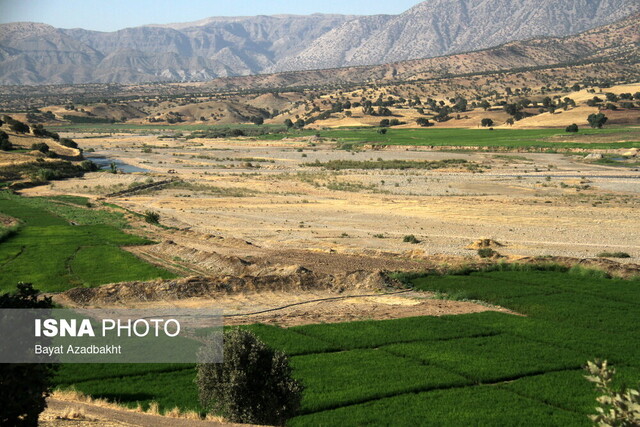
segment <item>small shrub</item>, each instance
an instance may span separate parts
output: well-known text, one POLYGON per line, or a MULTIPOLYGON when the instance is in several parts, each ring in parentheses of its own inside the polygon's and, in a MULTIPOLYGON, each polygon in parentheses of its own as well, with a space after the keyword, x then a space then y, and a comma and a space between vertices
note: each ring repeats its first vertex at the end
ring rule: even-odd
POLYGON ((495 256, 499 254, 496 251, 491 248, 482 248, 477 251, 479 257, 484 258, 490 258, 495 256))
POLYGON ((593 382, 602 395, 596 399, 600 406, 596 408, 597 414, 589 416, 595 424, 605 426, 636 426, 640 425, 640 390, 636 389, 624 389, 618 392, 614 390, 612 384, 615 373, 615 369, 609 367, 606 361, 601 361, 597 360, 593 362, 588 362, 585 368, 589 375, 584 375, 588 381, 593 382))
POLYGON ((566 127, 565 131, 568 133, 576 133, 580 130, 579 129, 577 125, 578 124, 573 124, 566 127))
MULTIPOLYGON (((224 333, 224 363, 199 363, 196 368, 197 372, 196 382, 198 386, 200 401, 205 408, 219 414, 229 421, 239 423, 282 425, 295 414, 300 406, 303 387, 291 377, 292 372, 287 356, 268 347, 250 331, 237 328, 224 333)), ((204 348, 205 353, 215 351, 216 341, 210 341, 204 348)))
POLYGON ((403 242, 407 243, 416 244, 420 243, 420 239, 419 241, 414 235, 407 235, 403 237, 403 242))
POLYGON ((159 213, 151 211, 146 211, 144 214, 145 221, 148 223, 153 224, 159 224, 160 217, 159 213))

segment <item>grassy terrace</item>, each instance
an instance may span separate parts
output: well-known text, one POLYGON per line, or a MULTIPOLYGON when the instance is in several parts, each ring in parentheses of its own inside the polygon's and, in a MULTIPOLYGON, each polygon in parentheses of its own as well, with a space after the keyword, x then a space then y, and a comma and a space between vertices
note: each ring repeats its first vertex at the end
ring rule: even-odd
POLYGON ((87 199, 78 197, 24 198, 0 191, 0 214, 18 219, 20 224, 8 233, 0 232, 0 236, 7 234, 0 242, 0 291, 11 291, 19 281, 34 283, 40 291, 56 292, 79 286, 91 286, 122 281, 175 277, 172 273, 146 263, 120 248, 120 246, 150 244, 150 241, 123 232, 126 222, 122 214, 87 208, 87 199))
MULTIPOLYGON (((510 267, 503 270, 417 278, 410 283, 417 289, 440 291, 501 304, 525 315, 519 316, 493 312, 445 317, 420 317, 386 321, 367 321, 286 328, 256 324, 249 327, 271 345, 290 354, 295 376, 306 385, 301 413, 290 421, 290 425, 541 425, 590 426, 587 415, 594 412, 596 391, 583 377, 582 367, 586 361, 598 357, 608 359, 618 370, 617 385, 637 385, 640 380, 640 336, 637 331, 637 320, 640 316, 640 280, 610 279, 601 274, 579 269, 568 271, 559 267, 510 267)), ((85 393, 118 401, 133 406, 139 403, 145 408, 154 400, 165 410, 175 407, 198 410, 193 365, 107 365, 102 369, 80 365, 67 365, 59 374, 59 385, 72 386, 85 393)))

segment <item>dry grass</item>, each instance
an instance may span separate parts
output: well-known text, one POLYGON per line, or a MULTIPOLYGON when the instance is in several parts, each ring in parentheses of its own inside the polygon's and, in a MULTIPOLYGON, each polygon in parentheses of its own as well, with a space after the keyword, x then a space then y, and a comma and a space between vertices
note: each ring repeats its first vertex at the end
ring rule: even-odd
MULTIPOLYGON (((66 389, 64 390, 57 390, 52 393, 51 397, 58 400, 69 402, 74 402, 121 411, 133 412, 178 419, 215 421, 221 423, 225 422, 224 418, 210 414, 203 418, 200 414, 194 411, 189 411, 183 412, 180 408, 176 407, 168 411, 162 413, 157 402, 151 402, 146 412, 139 403, 135 409, 102 399, 96 399, 73 389, 66 389)), ((64 414, 58 417, 59 419, 76 420, 88 420, 82 409, 72 408, 68 408, 64 414)))
POLYGON ((87 417, 83 410, 78 408, 67 408, 62 414, 56 417, 56 419, 61 420, 68 420, 89 421, 94 420, 88 417, 87 417))

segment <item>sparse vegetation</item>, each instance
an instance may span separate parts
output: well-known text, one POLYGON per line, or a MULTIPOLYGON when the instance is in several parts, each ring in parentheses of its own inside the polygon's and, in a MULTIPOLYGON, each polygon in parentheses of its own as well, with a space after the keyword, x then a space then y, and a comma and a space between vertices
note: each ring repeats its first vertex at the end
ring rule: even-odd
POLYGON ((404 235, 403 242, 405 243, 418 244, 422 242, 413 235, 406 235, 405 237, 404 235))
POLYGON ((616 252, 602 252, 597 255, 598 257, 607 258, 632 258, 630 257, 632 256, 625 252, 621 252, 620 251, 616 252))
POLYGON ((481 248, 477 250, 477 253, 480 258, 491 258, 499 254, 496 251, 491 248, 481 248))
POLYGON ((429 170, 460 166, 467 167, 471 165, 468 161, 460 159, 448 159, 450 160, 430 161, 382 160, 374 161, 359 161, 339 160, 324 162, 306 163, 302 166, 311 167, 322 167, 331 170, 364 169, 364 170, 379 169, 383 170, 388 169, 425 169, 429 170))
POLYGON ((159 224, 160 216, 160 214, 156 212, 152 211, 145 211, 144 216, 146 222, 152 224, 159 224))

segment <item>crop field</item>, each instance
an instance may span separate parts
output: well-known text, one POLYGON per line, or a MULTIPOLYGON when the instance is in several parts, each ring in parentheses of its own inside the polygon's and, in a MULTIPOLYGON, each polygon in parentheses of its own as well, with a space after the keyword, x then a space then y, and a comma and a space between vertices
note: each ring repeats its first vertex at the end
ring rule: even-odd
POLYGON ((143 262, 128 252, 121 250, 120 246, 149 244, 149 241, 123 232, 126 222, 122 214, 80 207, 88 202, 84 198, 23 198, 0 191, 0 213, 18 219, 21 224, 0 243, 0 291, 9 291, 14 289, 17 282, 32 282, 42 291, 56 292, 79 286, 91 286, 122 281, 175 277, 172 273, 143 262))
MULTIPOLYGON (((262 125, 258 128, 267 133, 256 138, 263 140, 279 140, 290 138, 316 136, 338 141, 343 148, 366 144, 387 145, 467 147, 487 147, 505 149, 527 148, 541 150, 548 150, 574 148, 610 149, 621 148, 640 148, 640 138, 636 129, 631 127, 613 127, 602 129, 581 129, 578 134, 568 134, 562 129, 502 129, 426 128, 422 129, 386 128, 386 134, 379 133, 377 127, 359 127, 325 128, 318 130, 306 129, 284 132, 281 125, 262 125), (586 140, 593 136, 614 137, 611 142, 593 141, 586 140)), ((227 129, 256 130, 258 126, 247 124, 222 125, 214 126, 189 124, 181 125, 89 124, 70 124, 72 125, 51 126, 51 130, 106 133, 124 132, 137 133, 154 133, 187 132, 214 131, 218 129, 227 129)))
MULTIPOLYGON (((446 146, 476 147, 519 148, 529 147, 543 149, 586 148, 623 148, 640 147, 640 141, 630 142, 600 143, 569 142, 551 141, 552 138, 559 138, 568 139, 567 134, 559 129, 538 129, 534 130, 516 129, 496 129, 492 131, 485 129, 391 129, 385 134, 381 134, 374 129, 337 129, 319 132, 321 136, 329 138, 336 138, 345 143, 372 143, 382 145, 446 146)), ((625 134, 631 130, 622 128, 613 129, 599 130, 583 130, 580 135, 598 135, 625 134)))
MULTIPOLYGON (((265 325, 247 326, 266 342, 290 354, 295 376, 306 386, 300 415, 289 421, 291 425, 435 424, 440 425, 590 425, 587 415, 594 412, 597 393, 592 384, 583 379, 582 365, 596 357, 608 359, 617 369, 616 385, 636 386, 640 380, 640 337, 637 332, 639 280, 614 279, 586 270, 548 266, 535 268, 517 268, 443 276, 424 276, 411 282, 416 289, 439 291, 501 304, 525 316, 493 312, 441 317, 418 317, 394 320, 299 326, 287 329, 265 325)), ((61 387, 72 386, 85 393, 144 408, 155 400, 164 411, 175 407, 198 410, 194 367, 187 365, 105 365, 103 369, 89 369, 83 365, 66 365, 58 375, 61 387)))

